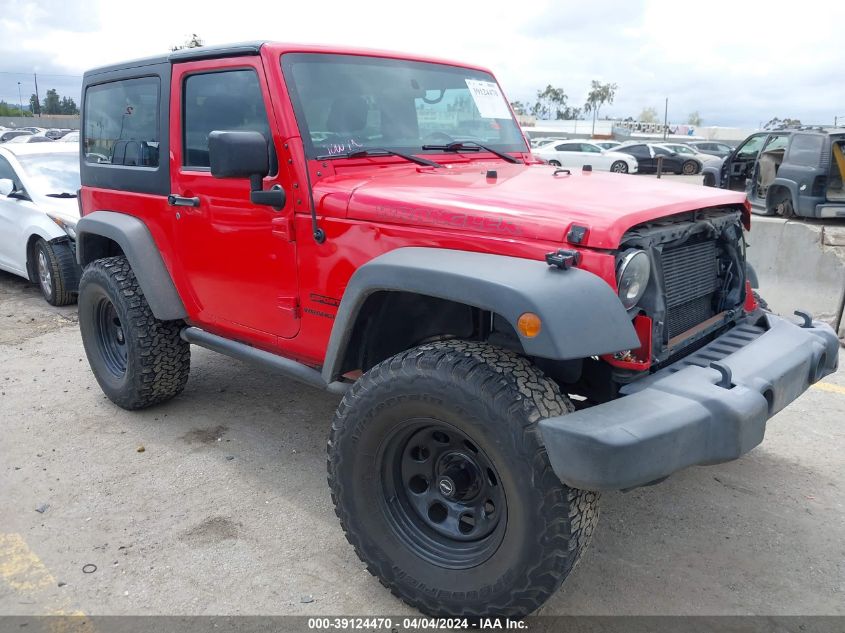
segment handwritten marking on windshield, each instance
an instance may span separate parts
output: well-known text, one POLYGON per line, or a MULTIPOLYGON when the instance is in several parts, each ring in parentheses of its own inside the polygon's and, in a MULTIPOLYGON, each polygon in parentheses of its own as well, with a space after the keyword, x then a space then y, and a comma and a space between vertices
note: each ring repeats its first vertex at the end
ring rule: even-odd
POLYGON ((335 155, 344 154, 348 152, 354 151, 363 147, 363 145, 350 137, 346 143, 334 143, 327 146, 327 153, 330 155, 335 155))

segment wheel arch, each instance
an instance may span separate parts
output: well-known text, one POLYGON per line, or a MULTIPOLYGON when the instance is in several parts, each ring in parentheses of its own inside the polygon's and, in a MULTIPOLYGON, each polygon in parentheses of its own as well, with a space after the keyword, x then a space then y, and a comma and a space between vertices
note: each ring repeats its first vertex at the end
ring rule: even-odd
POLYGON ((142 220, 126 214, 109 211, 96 211, 83 217, 77 225, 77 262, 83 268, 92 261, 115 255, 125 255, 149 304, 154 316, 161 320, 183 319, 187 316, 187 312, 151 233, 142 220))
POLYGON ((769 214, 775 214, 777 205, 787 199, 791 199, 793 207, 797 211, 798 188, 796 182, 780 178, 775 178, 769 186, 766 195, 766 209, 769 214))
MULTIPOLYGON (((638 347, 639 341, 628 315, 610 286, 595 274, 576 268, 562 270, 549 268, 544 262, 500 255, 432 248, 405 247, 380 255, 362 266, 353 274, 342 298, 331 334, 322 371, 324 380, 329 384, 350 369, 349 360, 371 352, 355 348, 367 340, 359 335, 373 324, 385 322, 385 317, 376 315, 395 296, 422 297, 427 310, 432 306, 446 307, 447 314, 484 315, 497 316, 516 334, 518 317, 525 312, 533 312, 542 318, 541 332, 534 339, 516 335, 521 351, 527 355, 558 360, 578 359, 638 347)), ((389 319, 399 320, 415 318, 408 310, 388 312, 389 319)))

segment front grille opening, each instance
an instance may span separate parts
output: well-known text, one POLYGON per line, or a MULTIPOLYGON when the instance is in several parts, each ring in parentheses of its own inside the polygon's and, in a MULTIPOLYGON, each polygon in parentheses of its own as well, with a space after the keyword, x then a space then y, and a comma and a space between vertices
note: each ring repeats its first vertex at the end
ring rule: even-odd
POLYGON ((714 295, 718 288, 718 270, 717 249, 715 239, 695 243, 691 243, 665 250, 661 256, 664 286, 666 294, 668 339, 671 339, 714 316, 714 295))

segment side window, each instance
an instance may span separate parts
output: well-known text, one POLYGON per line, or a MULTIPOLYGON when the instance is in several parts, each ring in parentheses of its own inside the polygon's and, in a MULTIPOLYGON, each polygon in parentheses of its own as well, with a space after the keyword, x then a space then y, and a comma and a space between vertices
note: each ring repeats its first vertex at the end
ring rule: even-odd
POLYGON ((84 114, 85 126, 82 144, 86 162, 138 167, 157 167, 159 163, 159 103, 160 81, 157 77, 144 77, 117 81, 92 86, 87 89, 84 114))
POLYGON ((795 134, 792 138, 792 142, 789 148, 787 161, 793 164, 805 166, 818 166, 820 161, 824 143, 824 137, 821 135, 795 134))
POLYGON ((261 132, 267 141, 271 142, 270 129, 259 82, 256 72, 252 68, 190 75, 185 79, 183 93, 183 162, 186 167, 209 169, 208 137, 211 131, 224 130, 246 130, 261 132))
POLYGON ((643 145, 634 145, 629 147, 625 150, 629 153, 639 158, 649 158, 650 154, 647 148, 643 145))
POLYGON ((20 186, 19 180, 12 167, 4 157, 0 156, 0 179, 11 179, 14 183, 16 188, 20 186))
POLYGON ((555 147, 556 151, 570 152, 574 152, 581 151, 581 143, 566 143, 564 144, 560 144, 555 147))
POLYGON ((668 150, 661 147, 654 147, 653 150, 655 155, 665 156, 669 156, 672 154, 668 150))
POLYGON ((768 139, 764 149, 766 151, 780 150, 784 150, 787 145, 789 140, 789 136, 782 135, 778 136, 773 136, 768 139))
POLYGON ((583 152, 594 153, 601 153, 600 149, 594 145, 590 144, 581 144, 581 151, 583 152))
POLYGON ((739 148, 736 154, 738 158, 745 159, 751 159, 756 158, 762 147, 766 138, 766 135, 756 135, 745 141, 739 148))

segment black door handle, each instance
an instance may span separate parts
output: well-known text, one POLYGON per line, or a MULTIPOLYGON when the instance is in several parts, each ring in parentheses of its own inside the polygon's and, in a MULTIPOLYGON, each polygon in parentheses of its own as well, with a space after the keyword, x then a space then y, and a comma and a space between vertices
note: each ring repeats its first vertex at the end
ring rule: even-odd
POLYGON ((174 194, 170 194, 167 199, 169 205, 173 206, 182 207, 198 207, 200 204, 200 199, 197 197, 193 197, 191 198, 179 196, 174 194))

